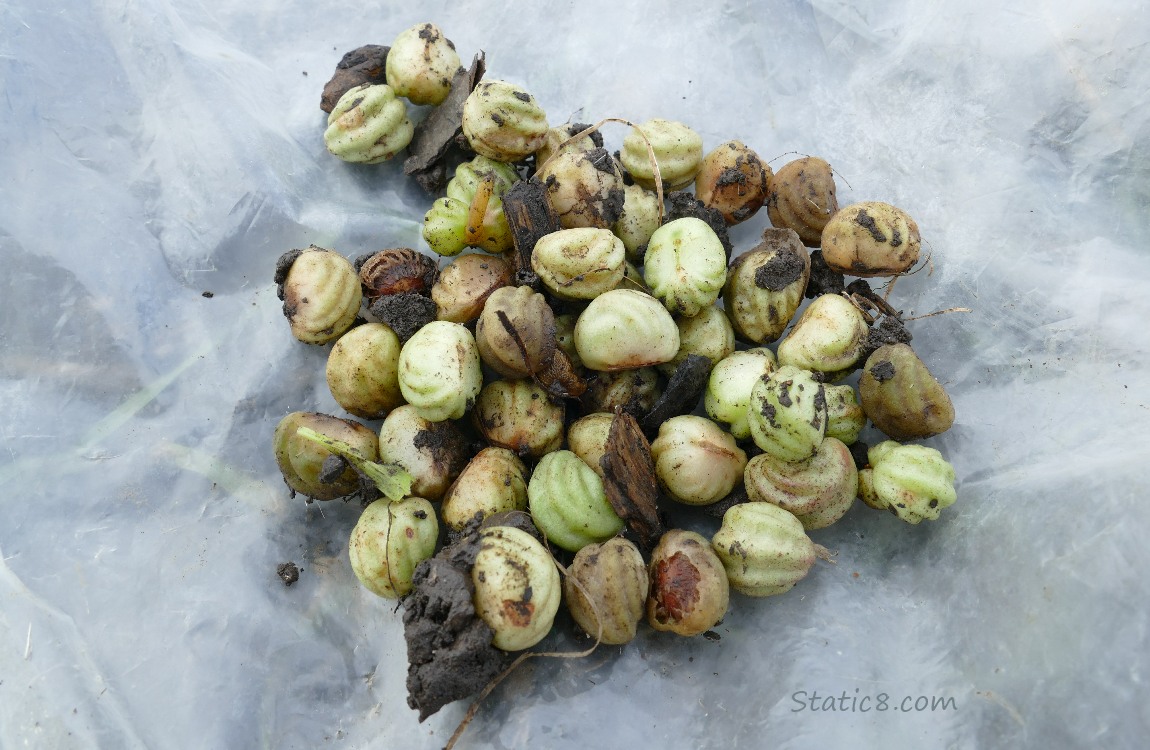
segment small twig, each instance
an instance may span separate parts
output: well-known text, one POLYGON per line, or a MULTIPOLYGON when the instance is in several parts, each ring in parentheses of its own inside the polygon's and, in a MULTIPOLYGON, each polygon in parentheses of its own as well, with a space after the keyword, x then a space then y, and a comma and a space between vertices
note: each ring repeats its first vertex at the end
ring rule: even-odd
POLYGON ((961 307, 953 307, 918 316, 904 319, 904 322, 914 321, 938 315, 954 313, 968 313, 973 312, 973 308, 961 307))

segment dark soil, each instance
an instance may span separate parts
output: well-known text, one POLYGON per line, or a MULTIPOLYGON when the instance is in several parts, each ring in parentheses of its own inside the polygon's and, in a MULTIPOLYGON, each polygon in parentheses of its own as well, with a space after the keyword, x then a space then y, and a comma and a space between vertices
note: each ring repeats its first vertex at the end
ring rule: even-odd
POLYGON ((865 362, 875 350, 885 345, 902 343, 909 344, 913 337, 900 318, 889 316, 883 316, 876 324, 871 326, 858 361, 860 364, 865 362))
POLYGON ((283 301, 285 296, 284 285, 291 268, 295 261, 304 251, 303 249, 293 249, 280 256, 276 263, 273 281, 277 286, 277 298, 283 301))
POLYGON ((810 253, 811 265, 810 275, 805 293, 806 298, 814 298, 828 293, 838 294, 844 291, 845 285, 844 275, 828 267, 821 250, 815 250, 810 253))
POLYGON ((478 549, 478 535, 474 526, 461 540, 445 548, 435 557, 420 563, 414 572, 412 593, 406 598, 403 618, 409 665, 407 681, 409 707, 419 711, 419 720, 423 721, 449 703, 466 698, 480 691, 507 667, 512 657, 492 645, 493 631, 477 614, 472 601, 473 587, 470 575, 478 549))
POLYGON ((713 517, 721 519, 729 509, 737 505, 751 501, 750 500, 744 485, 740 483, 734 490, 725 497, 717 502, 703 507, 703 512, 713 517))
POLYGON ((424 325, 436 319, 437 313, 437 306, 431 299, 415 293, 402 293, 379 297, 369 307, 370 312, 394 331, 401 343, 405 343, 424 325))
POLYGON ((782 291, 790 284, 801 278, 805 263, 793 254, 786 252, 780 252, 756 270, 754 280, 757 288, 772 291, 782 291))
POLYGON ((667 194, 667 214, 664 223, 687 217, 697 218, 705 222, 716 234, 724 247, 727 260, 730 260, 733 250, 728 231, 727 224, 721 212, 716 209, 707 207, 690 192, 684 191, 676 191, 667 194))
POLYGON ((278 565, 276 569, 277 576, 283 581, 284 585, 290 587, 299 580, 300 570, 294 562, 286 562, 278 565))

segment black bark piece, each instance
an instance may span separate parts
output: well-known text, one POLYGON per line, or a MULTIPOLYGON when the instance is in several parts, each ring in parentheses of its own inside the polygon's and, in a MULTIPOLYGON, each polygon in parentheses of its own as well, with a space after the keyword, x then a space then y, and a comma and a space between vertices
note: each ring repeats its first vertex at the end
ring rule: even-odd
POLYGON ((813 299, 823 294, 838 294, 844 291, 845 285, 844 275, 828 266, 821 250, 813 250, 810 255, 811 260, 810 275, 805 293, 805 297, 813 299))
POLYGON ((650 445, 634 417, 617 409, 610 428, 604 454, 600 460, 606 494, 613 509, 626 523, 641 550, 648 554, 662 535, 664 528, 657 509, 658 488, 650 445))
POLYGON ((668 209, 664 223, 683 218, 690 217, 697 218, 703 221, 716 233, 724 248, 728 263, 733 251, 726 222, 721 212, 716 209, 707 207, 691 193, 686 191, 674 191, 666 195, 668 209))
POLYGON ((424 325, 436 319, 437 309, 435 302, 424 296, 413 293, 401 293, 379 297, 373 302, 369 309, 374 316, 393 330, 401 343, 405 343, 424 325))
POLYGON ((338 64, 332 78, 325 84, 321 98, 320 107, 322 111, 330 114, 344 93, 353 88, 365 84, 386 84, 386 59, 390 50, 388 46, 374 45, 364 45, 345 54, 338 64))
POLYGON ((513 239, 514 249, 514 261, 517 285, 524 285, 539 289, 540 283, 532 268, 531 259, 535 245, 540 238, 561 229, 558 216, 549 200, 546 185, 535 179, 518 181, 503 195, 503 207, 513 239))
POLYGON ((462 118, 463 104, 485 73, 485 53, 481 50, 474 58, 469 69, 460 69, 454 76, 448 96, 440 105, 434 108, 427 118, 416 126, 404 165, 404 173, 415 178, 427 193, 434 194, 446 184, 446 160, 453 147, 459 148, 462 137, 462 118))
POLYGON ((644 433, 649 437, 655 435, 662 423, 671 417, 690 413, 696 406, 705 388, 711 367, 711 360, 707 357, 690 353, 679 365, 672 375, 664 392, 649 412, 639 423, 644 433))

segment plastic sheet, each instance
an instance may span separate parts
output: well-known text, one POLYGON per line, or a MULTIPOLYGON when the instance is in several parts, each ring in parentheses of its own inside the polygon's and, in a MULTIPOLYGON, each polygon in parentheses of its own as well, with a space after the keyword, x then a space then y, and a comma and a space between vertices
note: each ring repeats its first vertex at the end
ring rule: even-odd
MULTIPOLYGON (((17 0, 0 5, 0 573, 0 748, 441 747, 467 708, 456 703, 421 725, 406 705, 400 613, 358 586, 344 559, 356 507, 288 498, 270 451, 270 433, 282 414, 299 409, 338 411, 323 382, 324 351, 291 340, 270 280, 277 256, 314 242, 350 256, 388 246, 421 246, 417 230, 429 200, 392 165, 349 167, 324 152, 319 92, 343 52, 429 19, 440 23, 464 56, 486 49, 490 75, 518 81, 534 93, 554 121, 665 117, 692 124, 710 146, 738 137, 779 166, 794 152, 823 155, 840 175, 840 201, 888 200, 915 215, 932 255, 930 270, 898 281, 891 300, 911 316, 960 305, 974 310, 914 322, 916 348, 956 400, 957 426, 933 441, 957 466, 959 501, 937 522, 911 528, 862 506, 814 538, 838 553, 786 596, 757 601, 738 596, 716 642, 644 632, 635 643, 578 660, 531 660, 491 695, 465 737, 465 747, 1136 747, 1150 728, 1148 693, 1146 450, 1150 175, 1150 21, 1132 0, 1060 3, 777 2, 669 3, 291 3, 166 0, 55 5, 17 0), (287 559, 304 568, 299 583, 286 589, 274 572, 287 559)), ((748 249, 767 220, 762 214, 733 233, 738 250, 748 249)), ((562 631, 543 645, 573 649, 583 642, 562 631)))

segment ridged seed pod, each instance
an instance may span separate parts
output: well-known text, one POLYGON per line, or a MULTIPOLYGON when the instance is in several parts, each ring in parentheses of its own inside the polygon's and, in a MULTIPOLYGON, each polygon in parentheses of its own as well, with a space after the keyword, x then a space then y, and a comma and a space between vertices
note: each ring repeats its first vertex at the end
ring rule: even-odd
POLYGON ((624 201, 622 213, 613 228, 616 235, 623 241, 628 260, 634 263, 641 263, 650 237, 661 224, 660 207, 657 194, 638 185, 629 185, 624 187, 624 201))
POLYGON ((651 444, 651 453, 660 485, 673 500, 689 505, 709 505, 727 496, 742 479, 747 460, 745 452, 737 446, 733 437, 707 418, 691 415, 680 415, 667 420, 660 426, 657 437, 651 444))
POLYGON ((453 43, 445 37, 439 27, 431 23, 423 23, 412 27, 400 33, 391 44, 385 63, 387 82, 398 96, 405 97, 415 105, 440 105, 450 92, 452 78, 460 67, 460 58, 453 43))
POLYGON ((828 411, 826 436, 835 438, 849 446, 856 442, 866 423, 866 416, 858 401, 854 388, 849 385, 824 385, 828 411))
POLYGON ((810 273, 810 256, 793 231, 789 229, 765 229, 761 243, 731 263, 723 291, 725 308, 737 335, 740 339, 756 344, 771 343, 781 336, 803 300, 810 273))
POLYGON ((639 369, 596 373, 588 382, 588 389, 581 399, 584 410, 589 413, 613 413, 617 406, 633 414, 644 414, 650 411, 663 393, 657 370, 651 367, 644 367, 639 369))
POLYGON ((566 603, 573 618, 584 631, 594 638, 602 628, 601 643, 619 646, 635 638, 639 622, 643 619, 649 584, 646 563, 635 544, 623 538, 613 538, 601 544, 592 544, 580 549, 569 567, 564 585, 566 603))
POLYGON ((699 171, 695 179, 695 195, 705 206, 718 210, 730 226, 750 218, 760 209, 767 197, 769 179, 772 173, 770 167, 762 162, 756 152, 739 141, 730 141, 720 145, 704 157, 699 171))
POLYGON ((818 555, 818 548, 805 533, 802 523, 789 512, 769 503, 750 502, 737 505, 729 509, 724 515, 722 526, 712 539, 713 548, 721 560, 732 588, 748 596, 763 597, 781 594, 790 590, 807 575, 818 555))
POLYGON ((577 455, 602 478, 603 472, 600 461, 606 450, 606 446, 614 416, 613 414, 600 412, 589 414, 575 421, 568 427, 567 436, 568 448, 577 455))
POLYGON ((606 496, 601 478, 572 451, 561 450, 546 454, 540 461, 532 474, 528 487, 529 507, 535 524, 553 544, 574 553, 588 544, 605 541, 623 530, 624 522, 614 511, 606 496))
POLYGON ((556 339, 556 344, 568 358, 574 367, 579 368, 583 367, 574 342, 574 331, 578 316, 574 314, 555 315, 556 339))
POLYGON ((559 298, 567 300, 589 300, 617 287, 624 276, 625 250, 622 241, 606 229, 585 227, 560 230, 543 236, 535 245, 531 260, 532 268, 546 287, 559 298))
POLYGON ((426 420, 437 421, 461 418, 472 406, 482 387, 483 378, 479 352, 472 334, 463 325, 442 321, 432 321, 424 326, 404 344, 399 357, 398 376, 400 389, 404 397, 426 420))
POLYGON ((561 144, 564 151, 569 150, 581 152, 587 152, 602 146, 602 140, 597 131, 580 139, 566 143, 571 138, 587 127, 577 123, 570 123, 561 126, 549 128, 542 145, 536 150, 534 155, 537 168, 544 166, 560 148, 561 144))
POLYGON ((893 441, 884 441, 868 450, 869 467, 859 472, 859 495, 869 507, 888 510, 910 524, 917 524, 924 520, 938 520, 941 510, 953 504, 957 498, 954 486, 955 471, 936 449, 915 445, 900 445, 893 441))
POLYGON ((306 250, 286 254, 277 268, 275 280, 278 285, 278 296, 283 302, 283 313, 289 322, 293 336, 301 342, 312 344, 325 344, 337 339, 351 327, 360 309, 363 300, 359 279, 351 263, 339 253, 312 245, 306 250))
POLYGON ((555 316, 543 295, 526 286, 499 288, 488 297, 476 327, 476 340, 482 361, 505 377, 514 378, 529 377, 544 368, 553 357, 556 346, 555 316))
POLYGON ((326 448, 297 434, 299 427, 308 427, 323 435, 349 444, 368 460, 375 461, 378 456, 378 441, 372 430, 359 423, 313 412, 293 412, 282 418, 274 431, 273 442, 277 463, 286 483, 291 490, 317 500, 329 500, 348 495, 359 487, 359 476, 349 464, 333 482, 320 482, 324 462, 333 454, 326 448))
POLYGON ((481 531, 480 546, 471 575, 474 588, 473 600, 477 614, 494 631, 492 645, 506 651, 516 651, 529 648, 543 639, 550 631, 561 600, 562 584, 553 559, 545 547, 527 532, 508 526, 496 526, 481 531))
POLYGON ((488 443, 513 451, 520 456, 539 458, 560 448, 563 440, 565 408, 562 402, 556 403, 549 400, 546 392, 531 379, 499 380, 488 383, 481 391, 472 413, 473 423, 488 443))
POLYGON ((744 475, 746 491, 751 501, 771 503, 788 511, 797 517, 807 530, 830 526, 849 510, 857 494, 858 480, 855 462, 847 446, 837 439, 828 437, 822 441, 814 456, 803 462, 782 461, 766 453, 753 457, 747 465, 744 475))
POLYGON ((647 148, 647 141, 652 146, 664 188, 670 190, 676 190, 687 186, 693 181, 701 166, 703 155, 703 142, 701 136, 683 123, 661 119, 653 119, 632 128, 624 140, 620 158, 624 168, 634 177, 634 182, 649 190, 655 190, 654 171, 647 148))
POLYGON ((881 346, 868 358, 859 381, 860 399, 863 411, 876 427, 893 439, 900 440, 930 437, 944 432, 952 426, 955 418, 953 403, 943 387, 909 345, 900 343, 881 346))
POLYGON ((514 271, 510 263, 503 258, 477 254, 459 256, 441 272, 431 291, 431 298, 437 305, 437 319, 464 324, 474 321, 479 317, 487 300, 495 290, 512 285, 514 281, 514 271))
POLYGON ((536 177, 547 188, 547 196, 564 229, 591 227, 609 229, 620 217, 624 203, 624 185, 622 171, 613 157, 603 148, 595 148, 589 151, 565 149, 542 165, 536 177))
POLYGON ((859 360, 869 332, 869 326, 861 311, 846 297, 835 294, 823 294, 813 300, 777 348, 778 361, 781 366, 791 365, 804 369, 831 374, 847 371, 859 360))
POLYGON ((410 143, 415 127, 408 118, 404 103, 398 99, 390 86, 383 84, 366 84, 348 90, 339 100, 329 116, 324 138, 328 151, 346 162, 374 164, 389 160, 410 143))
POLYGON ((532 96, 521 88, 508 82, 494 79, 484 79, 476 86, 464 103, 462 117, 463 133, 476 153, 498 161, 511 163, 523 159, 536 151, 544 142, 549 129, 545 113, 532 96))
POLYGON ((434 508, 425 498, 411 497, 400 501, 376 500, 363 511, 351 534, 348 550, 352 570, 363 585, 374 594, 388 599, 398 599, 411 591, 413 573, 417 565, 434 554, 439 532, 434 508))
POLYGON ((446 188, 446 196, 435 201, 431 209, 425 214, 422 234, 425 241, 439 255, 449 256, 458 255, 465 247, 476 247, 492 253, 503 253, 513 246, 512 235, 503 208, 502 197, 520 178, 510 165, 478 155, 470 161, 460 165, 446 188))
POLYGON ((659 370, 669 378, 679 365, 688 355, 693 354, 707 357, 713 366, 735 352, 736 348, 734 330, 724 311, 716 306, 708 306, 692 317, 681 317, 676 320, 680 339, 680 347, 675 357, 669 362, 659 366, 659 370))
POLYGON ((644 263, 644 280, 652 291, 652 295, 661 301, 673 315, 692 317, 714 303, 722 289, 727 275, 725 250, 717 235, 704 221, 693 217, 686 217, 666 223, 653 233, 647 247, 644 263))
POLYGON ((672 528, 662 536, 652 553, 649 569, 650 588, 647 603, 647 621, 655 629, 689 637, 704 633, 722 620, 728 610, 730 585, 722 563, 706 538, 695 532, 672 528))
POLYGON ((760 449, 783 461, 797 462, 804 461, 814 456, 825 435, 827 416, 824 386, 815 380, 810 372, 791 367, 781 367, 764 380, 760 380, 753 387, 748 408, 748 421, 753 440, 760 449))
POLYGON ((830 268, 845 274, 862 277, 895 276, 909 271, 918 260, 921 240, 917 223, 901 209, 883 202, 869 201, 846 206, 835 213, 824 229, 821 240, 822 255, 830 268))
POLYGON ((747 440, 751 435, 748 419, 748 409, 753 388, 758 381, 766 377, 776 369, 775 354, 765 347, 734 352, 718 362, 712 369, 704 396, 704 408, 711 419, 723 426, 738 440, 747 440))
POLYGON ((440 499, 448 487, 465 467, 471 455, 467 441, 456 425, 450 421, 433 422, 422 418, 413 406, 403 405, 390 412, 381 425, 379 437, 379 454, 382 462, 400 464, 412 477, 411 494, 435 501, 440 499))
POLYGON ((449 488, 443 498, 441 512, 444 523, 453 530, 459 531, 478 514, 485 518, 496 513, 516 510, 523 511, 527 510, 526 467, 512 451, 498 447, 488 447, 476 454, 449 488))
POLYGON ((827 162, 817 157, 804 157, 786 164, 768 180, 767 210, 772 225, 781 229, 792 229, 797 233, 804 245, 811 247, 819 247, 823 229, 831 218, 839 209, 832 169, 827 162))
POLYGON ((578 317, 575 332, 575 345, 583 365, 592 370, 624 370, 660 364, 672 360, 679 348, 678 328, 670 314, 660 302, 649 295, 637 291, 616 289, 597 296, 578 317))
POLYGON ((366 419, 378 419, 384 417, 388 412, 404 403, 398 380, 398 365, 401 346, 398 338, 390 328, 381 323, 369 323, 352 328, 333 345, 326 364, 326 379, 330 390, 337 403, 351 414, 366 419))

